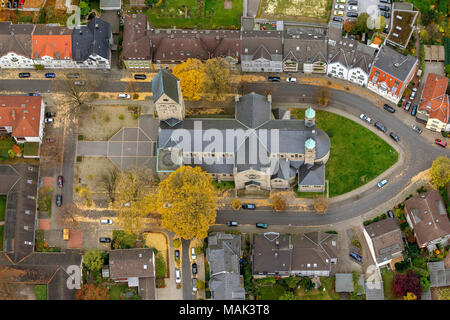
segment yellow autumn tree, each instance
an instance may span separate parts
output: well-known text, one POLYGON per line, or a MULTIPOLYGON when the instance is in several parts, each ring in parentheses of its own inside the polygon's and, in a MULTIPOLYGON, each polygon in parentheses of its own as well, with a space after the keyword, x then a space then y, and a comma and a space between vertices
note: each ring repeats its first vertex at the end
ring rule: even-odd
POLYGON ((407 292, 407 293, 403 298, 403 300, 417 300, 417 298, 415 294, 411 292, 407 292))
POLYGON ((205 73, 203 63, 197 59, 193 59, 189 58, 184 62, 175 66, 172 70, 173 75, 179 79, 180 79, 180 84, 183 96, 186 100, 197 100, 201 99, 203 90, 205 73))
POLYGON ((210 176, 199 167, 182 166, 170 174, 168 178, 162 181, 159 185, 157 204, 157 211, 161 216, 162 222, 162 226, 169 231, 173 231, 179 236, 185 239, 191 239, 195 237, 201 239, 207 237, 208 228, 215 223, 216 217, 216 197, 210 176))
POLYGON ((444 186, 448 183, 450 182, 450 159, 446 156, 441 156, 436 158, 433 162, 430 172, 431 182, 434 186, 438 188, 444 186))

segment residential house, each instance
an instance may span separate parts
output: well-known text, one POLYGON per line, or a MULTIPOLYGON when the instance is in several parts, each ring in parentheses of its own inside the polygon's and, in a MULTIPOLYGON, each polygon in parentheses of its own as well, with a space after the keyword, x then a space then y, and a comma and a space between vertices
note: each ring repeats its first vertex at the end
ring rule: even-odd
POLYGON ((241 240, 241 236, 223 233, 219 233, 213 232, 208 237, 208 247, 206 251, 206 257, 208 261, 210 274, 209 286, 211 293, 212 300, 245 300, 245 290, 241 282, 243 281, 240 275, 241 240))
POLYGON ((404 56, 386 45, 383 45, 377 55, 372 66, 369 77, 367 87, 372 91, 395 103, 398 103, 402 96, 407 86, 413 78, 418 66, 418 60, 410 55, 404 56))
POLYGON ((413 231, 417 243, 420 248, 426 248, 431 251, 435 249, 437 244, 444 246, 448 245, 450 236, 450 224, 445 205, 438 191, 432 190, 424 194, 410 198, 405 203, 405 208, 406 220, 413 231))
POLYGON ((421 121, 426 123, 426 128, 430 130, 439 132, 444 131, 450 131, 450 108, 449 97, 446 93, 448 85, 448 78, 434 73, 429 73, 423 90, 416 118, 421 121))
POLYGON ((414 24, 419 13, 420 12, 406 9, 395 9, 395 7, 392 11, 392 17, 391 19, 392 23, 390 31, 388 37, 386 38, 386 42, 392 45, 405 49, 408 45, 410 39, 415 29, 414 24))
POLYGON ((72 30, 67 27, 43 25, 40 24, 35 26, 32 36, 32 57, 35 63, 35 64, 42 65, 46 68, 73 68, 72 53, 72 40, 71 38, 72 30))
POLYGON ((152 53, 150 41, 147 35, 147 31, 149 28, 149 23, 146 15, 142 14, 124 14, 124 29, 122 47, 123 47, 122 54, 122 60, 126 68, 135 69, 139 68, 144 69, 148 69, 152 68, 152 53))
POLYGON ((450 286, 450 268, 445 269, 445 266, 444 261, 438 261, 436 262, 428 262, 427 264, 430 275, 430 287, 441 287, 450 286))
POLYGON ((0 68, 33 68, 34 64, 32 57, 32 36, 35 26, 31 24, 21 24, 15 25, 8 21, 6 22, 0 22, 0 68))
POLYGON ((103 10, 121 10, 121 0, 100 0, 100 9, 103 10))
POLYGON ((241 66, 243 72, 283 72, 283 58, 282 31, 242 31, 241 36, 242 43, 241 54, 241 66))
POLYGON ((265 194, 273 188, 288 188, 297 183, 299 191, 323 192, 325 185, 325 164, 329 158, 330 140, 326 133, 315 126, 315 110, 309 108, 305 114, 305 120, 281 120, 273 118, 271 106, 271 96, 265 97, 252 93, 235 99, 235 119, 185 119, 179 116, 184 114, 181 91, 174 86, 179 84, 167 71, 161 71, 151 83, 158 114, 162 115, 158 137, 157 172, 162 178, 182 165, 199 166, 217 180, 234 181, 236 189, 265 194), (204 130, 213 129, 220 137, 212 150, 208 139, 200 142, 204 130), (190 135, 183 138, 181 132, 190 135), (195 139, 197 134, 201 134, 199 139, 195 139))
POLYGON ((281 235, 275 232, 267 232, 263 234, 254 234, 253 239, 253 250, 252 254, 253 272, 253 277, 258 278, 268 276, 281 276, 283 277, 292 275, 309 276, 329 276, 332 269, 332 265, 337 263, 337 240, 336 235, 314 232, 308 234, 291 236, 292 235, 281 235))
POLYGON ((11 135, 18 143, 31 142, 42 142, 43 137, 44 119, 44 112, 45 108, 43 100, 41 96, 0 96, 0 134, 5 135, 11 135))
POLYGON ((402 253, 404 249, 402 234, 396 222, 392 219, 383 219, 379 221, 371 223, 363 228, 363 233, 366 240, 374 262, 377 267, 381 267, 390 264, 391 269, 395 269, 395 263, 403 260, 402 253))
POLYGON ((113 42, 112 33, 110 24, 98 18, 94 18, 89 22, 87 26, 78 26, 74 28, 71 34, 71 39, 74 64, 76 68, 101 69, 111 69, 111 45, 113 42))
POLYGON ((137 287, 139 296, 144 300, 156 300, 155 271, 154 252, 152 248, 140 248, 138 249, 123 249, 110 251, 109 256, 109 262, 110 278, 116 282, 123 282, 127 283, 129 287, 137 287))
POLYGON ((315 28, 295 28, 285 30, 284 34, 283 53, 283 70, 286 72, 297 72, 302 71, 306 73, 326 73, 327 39, 327 29, 315 28))
POLYGON ((36 220, 36 209, 39 172, 39 167, 36 165, 31 165, 24 163, 14 165, 0 166, 0 194, 6 195, 5 222, 5 228, 3 242, 3 250, 15 264, 34 251, 36 220))
POLYGON ((356 50, 352 59, 350 67, 348 71, 348 80, 352 82, 360 85, 366 88, 371 68, 375 57, 376 50, 372 47, 363 44, 358 42, 356 46, 356 50))

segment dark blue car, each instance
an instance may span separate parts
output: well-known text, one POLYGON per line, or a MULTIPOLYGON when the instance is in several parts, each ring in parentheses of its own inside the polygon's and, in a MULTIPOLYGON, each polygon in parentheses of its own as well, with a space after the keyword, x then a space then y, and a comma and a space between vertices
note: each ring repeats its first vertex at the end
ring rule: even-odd
POLYGON ((411 111, 411 115, 414 116, 416 115, 418 109, 418 105, 414 105, 411 111))
POLYGON ((55 73, 46 73, 45 76, 45 78, 55 78, 55 73))
POLYGON ((350 251, 350 255, 349 253, 350 257, 351 257, 359 262, 361 262, 362 258, 360 255, 350 251))
POLYGON ((27 96, 39 96, 39 94, 37 93, 27 93, 27 96))

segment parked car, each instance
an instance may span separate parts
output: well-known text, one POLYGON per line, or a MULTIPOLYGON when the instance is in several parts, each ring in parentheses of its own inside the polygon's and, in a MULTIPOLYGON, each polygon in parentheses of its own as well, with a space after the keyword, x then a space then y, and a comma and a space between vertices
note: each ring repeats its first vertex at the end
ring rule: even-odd
POLYGON ((391 4, 391 0, 378 0, 382 3, 391 4))
POLYGON ((357 11, 358 9, 359 8, 355 5, 349 5, 348 10, 351 11, 357 11))
POLYGON ((47 138, 44 140, 48 143, 52 143, 56 141, 52 138, 47 138))
POLYGON ((417 125, 413 125, 412 129, 419 134, 423 133, 422 132, 422 128, 421 130, 417 125))
POLYGON ((412 100, 414 99, 416 92, 413 91, 411 94, 409 99, 412 100))
POLYGON ((269 76, 268 79, 269 81, 276 82, 280 82, 280 77, 276 76, 269 76))
POLYGON ((415 87, 413 88, 412 89, 413 92, 417 92, 417 87, 415 87))
POLYGON ((238 222, 234 221, 228 221, 227 224, 227 226, 232 227, 236 227, 238 226, 238 222))
POLYGON ((332 20, 338 22, 343 22, 344 19, 342 17, 334 16, 332 20))
POLYGON ((181 283, 181 273, 179 269, 177 269, 179 268, 175 269, 176 283, 181 283))
POLYGON ((39 94, 37 93, 27 93, 27 96, 39 96, 39 94))
POLYGON ((374 124, 376 128, 385 133, 387 132, 387 129, 381 122, 377 121, 379 122, 375 122, 375 124, 374 124))
POLYGON ((388 180, 384 179, 382 180, 377 184, 378 188, 382 188, 384 186, 388 183, 388 180))
POLYGON ((383 16, 388 19, 389 17, 390 19, 390 13, 386 11, 380 11, 380 15, 383 16))
POLYGON ((418 109, 418 105, 414 105, 411 111, 411 115, 414 116, 416 115, 418 109))
POLYGON ((362 260, 362 257, 358 254, 351 251, 350 250, 349 256, 354 259, 358 261, 359 262, 363 261, 362 260))
POLYGON ((192 265, 192 272, 194 275, 197 274, 197 265, 198 264, 194 263, 192 265))
POLYGON ((45 115, 45 117, 51 118, 56 116, 56 113, 54 112, 46 112, 45 115))
POLYGON ((358 5, 358 1, 356 0, 351 0, 347 2, 349 3, 347 4, 352 5, 358 5))
POLYGON ((336 10, 334 12, 335 17, 336 16, 344 16, 344 11, 336 10))
POLYGON ((44 123, 53 123, 54 121, 54 119, 52 118, 44 118, 44 123))
POLYGON ((59 193, 56 197, 56 205, 57 207, 61 207, 62 203, 62 195, 60 194, 59 193))
POLYGON ((248 209, 253 210, 257 207, 256 206, 255 204, 243 204, 242 207, 244 209, 248 209))
POLYGON ((404 111, 405 109, 406 113, 407 111, 408 113, 411 106, 412 102, 411 104, 411 101, 407 101, 405 105, 404 111))
POLYGON ((389 112, 391 113, 395 113, 395 109, 392 107, 386 104, 384 104, 384 109, 389 112))
POLYGON ((77 73, 70 73, 72 74, 67 74, 67 78, 79 78, 79 74, 77 73))
POLYGON ((337 10, 345 10, 345 5, 340 4, 336 4, 334 8, 337 10))
POLYGON ((350 11, 346 13, 347 17, 356 17, 354 18, 358 17, 358 12, 354 11, 350 11))
POLYGON ((191 256, 192 260, 196 260, 197 256, 196 258, 195 248, 193 246, 191 249, 191 256))
POLYGON ((118 98, 129 99, 130 99, 130 95, 129 94, 121 93, 119 95, 118 93, 118 98))
POLYGON ((144 74, 135 74, 134 77, 136 80, 144 80, 146 79, 146 75, 144 74))
POLYGON ((193 285, 193 291, 196 292, 197 292, 197 288, 196 285, 197 279, 195 278, 193 278, 192 287, 193 285))
POLYGON ((174 251, 175 259, 179 259, 180 257, 180 252, 178 249, 174 251))
POLYGON ((390 11, 390 8, 388 6, 384 5, 378 5, 379 10, 384 11, 390 11))
POLYGON ((25 73, 19 73, 19 78, 28 78, 32 75, 28 72, 23 72, 25 73))
POLYGON ((57 184, 59 188, 62 188, 63 186, 64 181, 63 176, 58 176, 57 180, 57 184))
POLYGON ((287 79, 286 77, 286 82, 295 82, 298 80, 294 77, 288 77, 287 79))
POLYGON ((372 121, 372 119, 367 116, 368 115, 362 114, 360 115, 360 119, 361 119, 366 122, 370 124, 372 121))
POLYGON ((45 78, 55 78, 55 73, 46 73, 45 76, 45 78))
POLYGON ((102 224, 113 224, 113 223, 112 219, 101 219, 100 222, 102 224))
POLYGON ((346 0, 336 0, 337 3, 340 3, 345 4, 346 2, 346 0))
POLYGON ((388 216, 392 219, 394 219, 394 214, 392 210, 388 210, 387 212, 388 216))
POLYGON ((99 240, 99 242, 104 243, 109 243, 111 242, 111 238, 107 237, 100 237, 99 240))
POLYGON ((447 145, 448 144, 440 139, 436 139, 435 142, 436 144, 440 146, 445 148, 447 145))
POLYGON ((268 228, 268 224, 266 223, 256 223, 256 227, 259 228, 267 229, 268 228))
POLYGON ((398 136, 393 132, 391 132, 390 135, 391 138, 397 142, 401 141, 400 140, 398 136))
POLYGON ((85 82, 83 81, 74 81, 74 85, 80 86, 84 86, 85 84, 85 82))
MULTIPOLYGON (((32 242, 30 241, 24 241, 24 244, 29 245, 31 246, 32 244, 32 242)), ((9 3, 8 2, 8 4, 9 4, 9 3)))

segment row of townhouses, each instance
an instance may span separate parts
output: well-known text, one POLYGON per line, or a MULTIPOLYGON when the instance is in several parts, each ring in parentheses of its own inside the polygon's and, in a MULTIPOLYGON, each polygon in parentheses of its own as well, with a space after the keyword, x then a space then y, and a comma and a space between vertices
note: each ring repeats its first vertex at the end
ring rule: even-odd
POLYGON ((46 68, 76 68, 99 69, 109 69, 111 62, 111 55, 112 33, 110 24, 98 18, 94 18, 87 25, 83 25, 71 28, 61 26, 47 25, 19 24, 15 25, 10 22, 0 22, 0 68, 34 68, 35 65, 42 65, 46 68))
POLYGON ((282 31, 276 30, 197 30, 153 29, 146 16, 142 14, 125 15, 124 22, 123 60, 126 67, 132 69, 160 69, 169 68, 190 58, 205 60, 217 57, 224 57, 232 63, 240 63, 243 72, 297 72, 326 74, 364 86, 395 103, 400 100, 406 87, 413 77, 417 69, 418 61, 410 55, 405 56, 384 44, 380 49, 366 45, 353 39, 342 36, 342 25, 330 23, 329 28, 317 27, 306 27, 286 28, 282 31))

